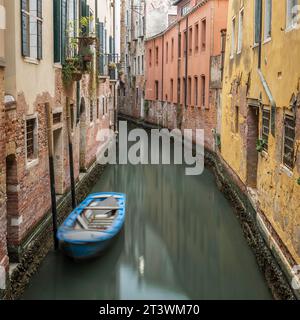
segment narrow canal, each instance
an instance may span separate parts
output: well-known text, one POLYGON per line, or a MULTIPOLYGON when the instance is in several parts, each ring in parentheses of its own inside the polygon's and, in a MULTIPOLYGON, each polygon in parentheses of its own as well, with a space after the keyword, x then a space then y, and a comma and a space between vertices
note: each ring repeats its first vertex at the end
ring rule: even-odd
POLYGON ((257 266, 254 256, 244 238, 238 221, 231 206, 217 187, 212 173, 206 169, 201 176, 186 176, 183 165, 129 165, 108 166, 92 192, 109 191, 123 192, 127 194, 127 219, 123 232, 106 254, 100 258, 80 263, 76 263, 64 257, 61 253, 50 252, 24 294, 23 299, 272 299, 265 281, 257 266))

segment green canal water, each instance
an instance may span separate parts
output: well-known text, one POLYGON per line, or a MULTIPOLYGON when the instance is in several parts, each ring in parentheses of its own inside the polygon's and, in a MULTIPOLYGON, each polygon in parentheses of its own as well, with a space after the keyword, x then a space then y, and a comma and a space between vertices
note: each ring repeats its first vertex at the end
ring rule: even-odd
POLYGON ((97 259, 83 262, 75 262, 65 257, 59 252, 50 252, 34 277, 22 298, 27 299, 272 299, 265 281, 257 266, 254 255, 244 239, 240 226, 231 206, 217 187, 212 173, 206 169, 201 176, 186 176, 183 165, 122 165, 108 166, 104 173, 92 190, 93 192, 110 191, 123 192, 127 194, 127 216, 124 230, 105 254, 97 259))

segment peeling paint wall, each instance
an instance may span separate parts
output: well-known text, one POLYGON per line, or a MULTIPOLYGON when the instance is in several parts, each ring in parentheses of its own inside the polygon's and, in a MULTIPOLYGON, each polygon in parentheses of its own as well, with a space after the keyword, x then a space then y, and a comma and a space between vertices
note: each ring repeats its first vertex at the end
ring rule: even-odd
POLYGON ((273 1, 271 38, 264 41, 265 13, 265 7, 263 4, 263 13, 261 71, 268 85, 276 103, 275 116, 275 137, 271 133, 272 114, 270 121, 270 133, 268 137, 268 150, 257 154, 257 164, 253 163, 249 167, 249 161, 253 161, 255 150, 249 141, 254 138, 249 121, 255 121, 256 112, 259 129, 258 138, 262 138, 262 105, 271 110, 271 104, 258 72, 258 65, 259 47, 254 44, 254 3, 250 1, 230 0, 229 5, 225 65, 222 98, 222 128, 221 141, 223 158, 245 184, 252 187, 253 198, 259 210, 266 218, 275 235, 279 238, 280 247, 289 259, 291 266, 296 263, 300 264, 300 186, 296 183, 300 175, 300 147, 300 98, 300 66, 299 62, 300 38, 300 29, 286 29, 286 1, 273 1), (282 162, 284 131, 284 113, 292 112, 290 105, 293 97, 293 101, 297 100, 295 111, 296 115, 296 140, 294 145, 295 155, 295 165, 293 169, 287 168, 282 162), (244 7, 243 41, 241 53, 237 53, 237 46, 232 57, 232 19, 236 17, 235 31, 236 47, 238 38, 239 12, 244 7), (256 174, 256 185, 250 185, 250 174, 256 174))

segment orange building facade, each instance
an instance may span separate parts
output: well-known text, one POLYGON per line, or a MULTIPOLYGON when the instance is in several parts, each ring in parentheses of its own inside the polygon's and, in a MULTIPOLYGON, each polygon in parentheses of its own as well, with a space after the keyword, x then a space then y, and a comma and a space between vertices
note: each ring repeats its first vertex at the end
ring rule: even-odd
POLYGON ((145 51, 146 58, 145 65, 146 73, 145 102, 145 120, 169 128, 176 128, 205 129, 205 144, 207 148, 214 149, 216 145, 216 137, 220 130, 221 109, 220 98, 222 83, 223 55, 225 48, 225 42, 228 0, 184 1, 179 0, 176 4, 178 9, 177 20, 166 30, 158 35, 147 40, 145 51))

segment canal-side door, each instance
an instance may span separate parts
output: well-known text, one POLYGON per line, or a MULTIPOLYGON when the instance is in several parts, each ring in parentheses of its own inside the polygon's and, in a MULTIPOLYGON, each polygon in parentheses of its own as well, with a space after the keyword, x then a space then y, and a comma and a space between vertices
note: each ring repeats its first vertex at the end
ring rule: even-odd
POLYGON ((79 147, 80 153, 79 157, 80 161, 80 170, 81 172, 85 172, 86 170, 85 158, 86 152, 86 114, 85 101, 83 97, 81 98, 80 111, 80 149, 79 147))
POLYGON ((15 154, 12 154, 6 157, 6 188, 7 200, 6 204, 7 214, 7 239, 8 253, 10 257, 9 248, 14 246, 15 243, 18 239, 19 227, 22 222, 22 217, 19 216, 18 204, 18 188, 17 167, 17 163, 15 154))
POLYGON ((246 143, 247 151, 247 185, 252 188, 256 188, 257 184, 257 179, 258 157, 258 153, 256 147, 257 141, 259 137, 259 109, 257 106, 253 106, 249 105, 248 109, 247 122, 247 145, 246 143))

